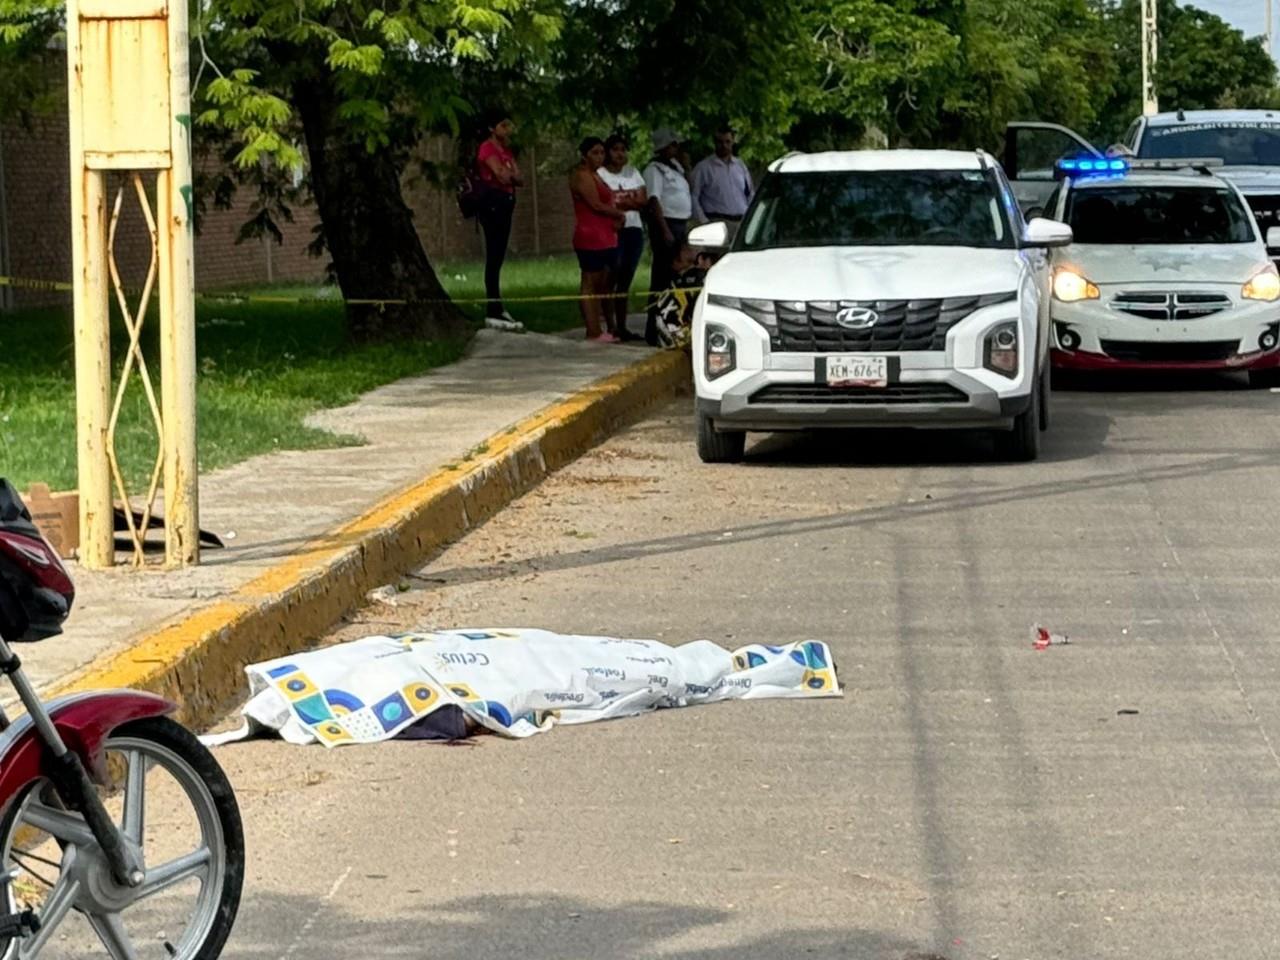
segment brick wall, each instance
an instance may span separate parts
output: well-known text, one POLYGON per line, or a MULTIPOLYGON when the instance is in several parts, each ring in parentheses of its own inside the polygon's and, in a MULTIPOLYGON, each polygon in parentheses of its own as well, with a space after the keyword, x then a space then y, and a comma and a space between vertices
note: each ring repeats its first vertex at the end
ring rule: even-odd
MULTIPOLYGON (((7 231, 8 273, 16 277, 67 282, 71 276, 69 147, 65 109, 33 120, 29 127, 11 123, 0 127, 0 148, 3 165, 3 222, 7 231)), ((310 202, 294 207, 295 223, 281 225, 285 240, 279 245, 258 239, 235 243, 252 198, 242 190, 230 210, 208 208, 195 242, 195 270, 197 290, 273 282, 312 282, 321 279, 328 259, 307 254, 318 217, 310 202)), ((520 158, 530 183, 519 192, 511 243, 512 256, 536 256, 570 251, 573 214, 566 181, 571 160, 563 150, 531 148, 520 158)), ((414 215, 418 232, 432 261, 482 258, 483 244, 474 222, 463 220, 457 209, 452 181, 442 186, 432 183, 414 164, 404 178, 404 197, 414 215)), ((140 286, 146 274, 148 247, 144 222, 131 188, 126 191, 117 230, 117 260, 126 286, 140 286)), ((444 138, 430 138, 420 146, 420 157, 448 171, 456 167, 457 146, 444 138)), ((18 289, 9 292, 4 304, 22 306, 69 301, 65 293, 18 289)), ((108 203, 113 203, 119 179, 109 181, 108 203)))

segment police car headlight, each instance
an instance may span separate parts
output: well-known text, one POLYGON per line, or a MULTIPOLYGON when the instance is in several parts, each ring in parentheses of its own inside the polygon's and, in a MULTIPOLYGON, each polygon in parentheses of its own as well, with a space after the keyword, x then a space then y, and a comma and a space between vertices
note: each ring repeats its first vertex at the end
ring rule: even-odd
POLYGON ((1068 268, 1060 268, 1055 273, 1053 279, 1053 296, 1060 301, 1069 303, 1090 299, 1098 299, 1100 295, 1098 287, 1080 274, 1068 268))
POLYGON ((1261 269, 1247 282, 1242 286, 1242 295, 1245 299, 1272 302, 1280 298, 1280 274, 1274 264, 1268 263, 1261 269))

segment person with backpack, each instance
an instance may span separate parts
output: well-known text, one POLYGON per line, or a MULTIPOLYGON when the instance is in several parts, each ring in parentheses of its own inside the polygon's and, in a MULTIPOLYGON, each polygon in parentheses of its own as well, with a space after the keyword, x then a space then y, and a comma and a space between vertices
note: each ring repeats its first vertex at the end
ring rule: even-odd
POLYGON ((523 325, 516 321, 504 307, 501 296, 500 277, 510 239, 517 189, 525 183, 510 145, 516 127, 505 110, 492 110, 486 118, 485 126, 489 135, 478 147, 475 164, 475 179, 472 185, 473 205, 485 242, 486 325, 492 328, 516 331, 523 330, 523 325))

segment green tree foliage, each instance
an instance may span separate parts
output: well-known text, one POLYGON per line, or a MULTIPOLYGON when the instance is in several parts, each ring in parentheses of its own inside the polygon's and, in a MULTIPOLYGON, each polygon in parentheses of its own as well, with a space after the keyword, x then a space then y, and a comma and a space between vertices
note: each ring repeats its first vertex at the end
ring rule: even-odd
POLYGON ((731 121, 743 137, 747 151, 757 159, 771 158, 783 147, 783 136, 793 123, 811 55, 805 13, 812 0, 600 0, 566 4, 565 27, 554 57, 555 83, 541 108, 542 119, 558 127, 566 138, 574 141, 584 125, 639 131, 657 125, 670 126, 691 139, 707 141, 716 123, 731 121))
POLYGON ((304 144, 310 190, 315 199, 332 268, 347 300, 352 333, 364 337, 455 334, 463 324, 432 270, 400 191, 408 154, 426 133, 455 132, 472 107, 462 95, 469 68, 502 69, 543 59, 562 29, 558 0, 211 0, 194 27, 204 84, 197 87, 198 125, 220 135, 236 168, 262 191, 259 214, 265 226, 280 194, 281 178, 261 170, 293 170, 301 165, 304 144), (369 300, 403 300, 407 303, 361 304, 369 300))
POLYGON ((1061 123, 1089 133, 1097 123, 1098 110, 1117 78, 1109 47, 1107 25, 1099 10, 1083 0, 966 0, 961 57, 941 104, 940 129, 947 138, 989 147, 996 143, 1007 120, 1038 119, 1061 123))
MULTIPOLYGON (((215 163, 201 183, 212 200, 226 202, 237 184, 257 191, 245 235, 275 235, 304 190, 314 198, 323 224, 316 246, 326 248, 348 300, 393 298, 408 304, 350 307, 351 329, 363 337, 452 334, 461 324, 428 263, 399 186, 423 135, 464 131, 486 104, 503 103, 529 131, 573 143, 581 133, 670 125, 707 143, 713 125, 727 119, 741 131, 749 159, 767 160, 785 148, 847 147, 867 143, 995 148, 1006 121, 1023 118, 1058 121, 1103 141, 1116 137, 1139 110, 1139 0, 193 0, 193 60, 198 140, 215 163), (300 192, 293 176, 301 168, 307 176, 300 192)), ((1203 10, 1161 0, 1160 98, 1164 107, 1271 106, 1277 102, 1275 67, 1263 46, 1203 10)), ((0 0, 0 109, 26 109, 41 91, 39 62, 63 16, 58 0, 0 0)))
MULTIPOLYGON (((1276 65, 1266 50, 1263 38, 1248 38, 1217 16, 1190 5, 1181 5, 1171 0, 1160 0, 1158 11, 1159 56, 1155 76, 1161 110, 1233 107, 1253 108, 1277 106, 1276 65)), ((1106 6, 1104 11, 1111 34, 1118 76, 1122 78, 1104 107, 1103 123, 1107 136, 1117 137, 1141 110, 1140 0, 1124 0, 1106 6)))
POLYGON ((954 70, 961 43, 962 8, 959 0, 811 0, 805 6, 806 33, 812 63, 799 98, 803 113, 791 139, 800 146, 837 146, 857 141, 898 143, 910 140, 928 124, 929 106, 954 70))

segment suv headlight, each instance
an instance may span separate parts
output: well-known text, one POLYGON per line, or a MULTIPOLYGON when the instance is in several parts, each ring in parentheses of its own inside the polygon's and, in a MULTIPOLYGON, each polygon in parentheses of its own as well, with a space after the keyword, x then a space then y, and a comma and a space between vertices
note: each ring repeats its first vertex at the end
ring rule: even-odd
POLYGON ((774 301, 739 298, 715 294, 710 294, 707 299, 709 304, 740 311, 767 330, 772 334, 777 332, 777 324, 776 305, 774 301))
POLYGON ((1016 322, 1008 322, 1000 325, 991 330, 986 337, 984 348, 984 365, 987 369, 1010 378, 1016 378, 1018 371, 1018 326, 1016 322))
POLYGON ((1098 299, 1100 295, 1099 288, 1081 274, 1068 268, 1060 268, 1054 273, 1052 286, 1054 297, 1060 301, 1069 303, 1089 299, 1098 299))
POLYGON ((1242 295, 1245 299, 1270 302, 1280 299, 1280 274, 1274 264, 1268 263, 1250 278, 1242 287, 1242 295))
POLYGON ((705 332, 705 374, 709 380, 713 380, 732 371, 736 365, 736 346, 732 333, 724 327, 717 324, 707 324, 705 332))

